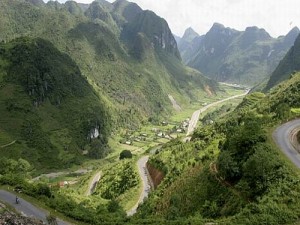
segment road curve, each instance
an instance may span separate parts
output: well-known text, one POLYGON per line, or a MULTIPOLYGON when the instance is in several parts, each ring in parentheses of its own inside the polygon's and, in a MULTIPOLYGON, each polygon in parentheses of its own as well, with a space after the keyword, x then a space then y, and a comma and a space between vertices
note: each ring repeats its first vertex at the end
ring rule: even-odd
POLYGON ((143 203, 144 199, 147 198, 151 188, 151 185, 149 181, 148 175, 148 171, 146 165, 149 158, 149 156, 144 156, 140 158, 137 163, 138 167, 138 172, 142 180, 142 191, 140 195, 139 199, 135 205, 128 211, 127 212, 127 216, 131 216, 136 213, 139 204, 143 203))
POLYGON ((94 176, 92 180, 89 184, 88 189, 86 193, 86 197, 87 196, 93 195, 92 194, 95 190, 97 184, 101 178, 101 171, 96 174, 94 176))
POLYGON ((289 158, 296 167, 300 168, 300 155, 298 151, 296 150, 295 145, 292 140, 293 134, 295 131, 300 129, 300 119, 296 119, 296 120, 291 121, 284 124, 277 128, 273 133, 273 138, 276 143, 284 154, 289 158))
MULTIPOLYGON (((18 199, 20 199, 20 203, 19 204, 15 204, 15 195, 9 192, 4 190, 0 190, 0 200, 8 204, 14 208, 19 212, 24 215, 38 219, 44 221, 46 224, 47 222, 46 218, 49 213, 49 212, 46 211, 38 208, 34 206, 30 203, 21 198, 18 199)), ((58 225, 70 225, 70 223, 68 223, 59 219, 57 219, 58 225)))
POLYGON ((248 94, 250 90, 246 90, 245 93, 238 95, 233 96, 216 102, 210 104, 194 112, 190 120, 186 136, 188 136, 193 133, 194 129, 196 128, 199 118, 200 114, 202 113, 211 107, 215 106, 226 101, 227 101, 240 97, 244 96, 248 94))

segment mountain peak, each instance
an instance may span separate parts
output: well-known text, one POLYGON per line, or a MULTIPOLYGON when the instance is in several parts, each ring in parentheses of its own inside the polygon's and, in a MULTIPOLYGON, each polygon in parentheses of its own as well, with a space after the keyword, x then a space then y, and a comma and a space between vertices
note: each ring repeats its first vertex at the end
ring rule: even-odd
POLYGON ((221 30, 225 29, 225 26, 222 24, 218 23, 214 23, 211 29, 212 30, 221 30))
POLYGON ((184 40, 190 42, 195 38, 199 36, 200 35, 196 32, 190 27, 186 29, 184 34, 182 38, 184 40))
POLYGON ((299 28, 296 26, 294 27, 287 33, 286 37, 291 36, 298 36, 300 32, 299 28))
POLYGON ((251 27, 247 27, 245 30, 244 35, 243 33, 244 38, 246 38, 248 42, 254 42, 258 40, 266 40, 271 38, 271 37, 268 32, 264 29, 262 28, 258 28, 257 26, 253 26, 251 27))
POLYGON ((255 32, 264 33, 269 35, 267 31, 266 30, 262 28, 258 28, 257 26, 250 26, 252 27, 247 27, 245 30, 245 32, 255 32))
POLYGON ((112 2, 113 8, 113 12, 118 14, 122 16, 128 22, 130 22, 135 19, 136 16, 143 11, 136 3, 129 2, 126 0, 116 0, 113 4, 112 2))
POLYGON ((83 14, 82 8, 74 1, 67 1, 64 5, 67 10, 72 14, 75 15, 79 15, 83 14))
POLYGON ((102 7, 108 11, 110 11, 112 8, 112 4, 109 2, 105 0, 95 0, 95 1, 90 4, 94 4, 92 3, 96 2, 102 6, 102 7))
POLYGON ((295 32, 299 33, 300 31, 300 29, 296 26, 294 27, 293 28, 290 32, 295 32))
POLYGON ((256 26, 250 26, 252 27, 247 27, 245 30, 245 32, 250 32, 257 31, 260 29, 256 26))
POLYGON ((296 39, 300 33, 300 31, 298 27, 293 27, 295 28, 292 28, 284 38, 284 42, 286 43, 290 43, 288 44, 293 45, 296 39))

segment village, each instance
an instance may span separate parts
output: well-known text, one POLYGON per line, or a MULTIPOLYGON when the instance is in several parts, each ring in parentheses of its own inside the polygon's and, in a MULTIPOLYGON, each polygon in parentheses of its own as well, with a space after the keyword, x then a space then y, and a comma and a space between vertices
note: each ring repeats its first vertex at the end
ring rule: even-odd
POLYGON ((119 142, 122 144, 131 145, 135 145, 136 143, 147 142, 158 142, 162 141, 163 142, 171 140, 181 136, 185 136, 185 134, 188 128, 190 120, 190 118, 188 118, 177 124, 166 122, 168 121, 161 121, 159 125, 151 128, 148 130, 144 132, 132 131, 128 130, 121 136, 122 138, 119 142), (164 141, 160 139, 164 139, 166 141, 164 141))

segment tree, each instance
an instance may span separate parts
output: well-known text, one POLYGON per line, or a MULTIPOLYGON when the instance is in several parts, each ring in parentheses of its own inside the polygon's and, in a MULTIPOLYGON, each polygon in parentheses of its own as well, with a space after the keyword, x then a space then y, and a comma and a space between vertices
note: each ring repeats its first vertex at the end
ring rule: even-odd
POLYGON ((290 112, 291 110, 288 104, 284 103, 279 103, 281 104, 278 104, 275 110, 276 110, 276 116, 277 118, 282 120, 285 119, 289 118, 290 116, 290 112))
POLYGON ((250 188, 252 196, 262 195, 272 184, 275 180, 279 180, 283 178, 282 169, 282 163, 278 159, 278 155, 274 155, 271 149, 271 147, 265 144, 260 144, 256 146, 255 153, 244 163, 243 168, 244 178, 248 184, 250 188))
POLYGON ((132 154, 131 151, 127 150, 123 150, 120 154, 119 160, 120 158, 120 160, 128 158, 132 158, 132 154))
POLYGON ((121 209, 121 208, 118 202, 113 198, 108 204, 107 207, 108 212, 112 213, 116 212, 121 209))

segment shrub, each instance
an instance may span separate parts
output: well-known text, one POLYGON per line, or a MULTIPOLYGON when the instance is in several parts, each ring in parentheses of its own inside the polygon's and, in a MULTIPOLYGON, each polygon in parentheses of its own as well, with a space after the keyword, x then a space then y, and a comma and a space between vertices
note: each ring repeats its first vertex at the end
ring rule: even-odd
POLYGON ((120 160, 128 158, 132 158, 132 154, 131 151, 127 150, 123 150, 120 154, 119 160, 120 158, 120 160))

